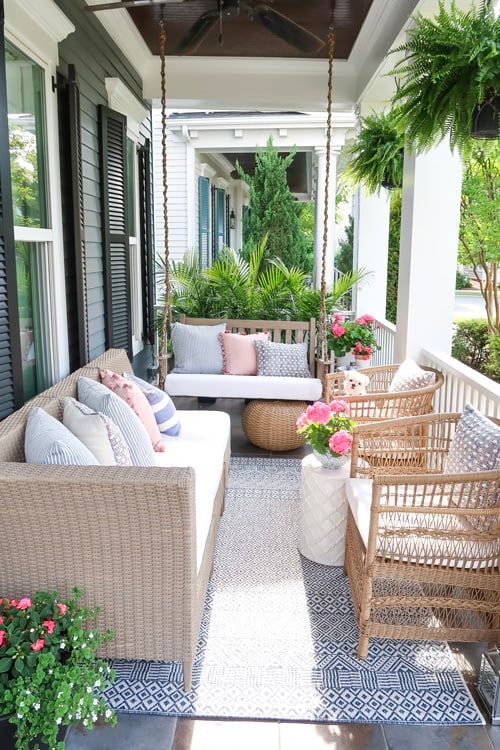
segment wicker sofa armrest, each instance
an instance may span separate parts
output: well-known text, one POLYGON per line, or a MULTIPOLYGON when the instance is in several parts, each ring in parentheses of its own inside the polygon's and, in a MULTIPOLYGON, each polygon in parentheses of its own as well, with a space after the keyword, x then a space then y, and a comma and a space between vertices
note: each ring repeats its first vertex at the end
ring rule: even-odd
POLYGON ((195 493, 195 474, 192 468, 38 466, 15 463, 0 465, 0 505, 2 509, 2 544, 0 548, 0 592, 10 596, 29 595, 40 589, 59 591, 60 596, 67 596, 75 585, 82 589, 86 604, 103 606, 100 627, 115 629, 115 640, 105 645, 103 655, 120 658, 141 659, 182 658, 185 641, 196 638, 198 624, 191 614, 195 607, 197 592, 195 493))

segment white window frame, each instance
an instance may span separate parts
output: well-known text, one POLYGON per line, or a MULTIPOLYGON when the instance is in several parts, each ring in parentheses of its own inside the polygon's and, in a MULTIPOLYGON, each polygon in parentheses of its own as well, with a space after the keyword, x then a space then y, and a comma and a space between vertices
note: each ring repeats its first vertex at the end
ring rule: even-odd
POLYGON ((134 356, 144 349, 143 331, 142 275, 140 228, 140 197, 137 149, 141 145, 140 128, 149 111, 132 93, 124 83, 118 78, 106 78, 105 82, 108 95, 108 103, 110 108, 124 115, 127 119, 127 138, 133 142, 135 150, 134 167, 134 176, 135 198, 134 202, 135 224, 135 236, 129 236, 130 283, 131 305, 132 349, 134 356))
POLYGON ((47 382, 54 382, 69 373, 68 327, 67 323, 60 173, 58 107, 57 95, 52 89, 52 79, 56 79, 58 62, 58 44, 76 29, 58 7, 53 0, 37 0, 35 4, 21 0, 5 0, 5 38, 44 71, 45 104, 45 129, 48 229, 40 229, 25 227, 14 227, 14 240, 36 243, 39 247, 41 265, 44 269, 40 290, 42 307, 48 314, 48 320, 40 320, 44 330, 44 350, 42 358, 44 369, 44 377, 47 382))

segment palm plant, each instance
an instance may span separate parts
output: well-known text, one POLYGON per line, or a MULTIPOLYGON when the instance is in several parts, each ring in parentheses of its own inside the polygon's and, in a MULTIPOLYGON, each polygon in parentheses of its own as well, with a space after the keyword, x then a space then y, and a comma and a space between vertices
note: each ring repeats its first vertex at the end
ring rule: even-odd
POLYGON ((496 18, 493 10, 487 2, 466 12, 457 9, 455 2, 448 11, 444 2, 440 0, 438 13, 434 19, 416 15, 414 27, 407 30, 407 41, 393 51, 403 57, 392 72, 400 78, 399 85, 393 100, 407 135, 407 142, 418 149, 428 148, 449 134, 453 148, 456 144, 462 151, 467 149, 475 119, 486 107, 490 109, 493 119, 489 137, 498 136, 498 115, 500 91, 500 18, 496 18))
POLYGON ((348 153, 352 158, 344 173, 344 177, 356 184, 364 184, 369 192, 374 193, 382 187, 390 189, 401 187, 403 175, 404 147, 404 135, 397 125, 397 117, 394 111, 384 113, 374 113, 362 119, 361 129, 353 146, 349 149, 348 153))

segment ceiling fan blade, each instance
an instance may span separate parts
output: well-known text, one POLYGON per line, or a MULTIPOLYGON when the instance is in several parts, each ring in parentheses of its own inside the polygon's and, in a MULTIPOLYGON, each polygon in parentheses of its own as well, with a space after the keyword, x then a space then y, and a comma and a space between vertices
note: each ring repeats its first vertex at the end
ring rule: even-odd
POLYGON ((250 12, 272 33, 278 36, 303 53, 313 53, 318 52, 324 46, 325 42, 314 34, 284 15, 264 4, 249 8, 250 12))
POLYGON ((185 2, 185 0, 125 0, 119 1, 98 4, 85 7, 85 10, 89 12, 96 12, 110 10, 129 8, 134 8, 148 6, 178 4, 185 2))
POLYGON ((195 22, 187 34, 182 40, 178 46, 176 54, 180 55, 196 50, 217 21, 219 17, 219 10, 213 10, 205 13, 195 22))

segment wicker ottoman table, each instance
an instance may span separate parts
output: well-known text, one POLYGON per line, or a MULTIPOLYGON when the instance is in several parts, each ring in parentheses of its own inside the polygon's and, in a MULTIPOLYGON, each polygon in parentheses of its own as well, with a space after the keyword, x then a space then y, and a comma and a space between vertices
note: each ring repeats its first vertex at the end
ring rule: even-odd
POLYGON ((296 421, 298 417, 307 407, 307 403, 302 401, 260 400, 253 400, 246 407, 242 416, 242 425, 245 436, 254 445, 270 451, 284 452, 296 449, 304 444, 303 438, 296 433, 296 421))

